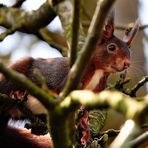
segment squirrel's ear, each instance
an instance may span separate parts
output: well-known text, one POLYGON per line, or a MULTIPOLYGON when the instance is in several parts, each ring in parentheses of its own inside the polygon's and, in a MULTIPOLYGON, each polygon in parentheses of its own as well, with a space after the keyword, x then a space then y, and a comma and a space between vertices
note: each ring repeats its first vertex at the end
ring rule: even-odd
POLYGON ((130 27, 126 30, 125 35, 123 39, 123 41, 127 43, 127 45, 131 46, 130 45, 133 39, 137 32, 138 32, 140 23, 139 19, 138 18, 132 28, 130 27))
POLYGON ((103 38, 107 39, 112 37, 114 32, 114 11, 111 11, 111 12, 108 17, 105 27, 103 33, 103 38))

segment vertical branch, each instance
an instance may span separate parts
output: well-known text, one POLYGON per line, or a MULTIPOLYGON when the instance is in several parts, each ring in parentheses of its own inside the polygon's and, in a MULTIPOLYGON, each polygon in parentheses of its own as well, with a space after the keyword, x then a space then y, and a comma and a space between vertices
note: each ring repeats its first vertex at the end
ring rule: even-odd
MULTIPOLYGON (((65 0, 65 1, 61 3, 55 7, 56 11, 56 12, 60 18, 62 25, 64 30, 65 36, 67 40, 68 47, 70 48, 70 46, 72 35, 71 30, 72 32, 71 28, 72 22, 72 7, 75 7, 73 6, 74 2, 72 5, 71 1, 67 0, 65 0)), ((81 50, 83 45, 85 41, 85 35, 83 29, 83 28, 80 22, 79 23, 79 30, 78 29, 79 35, 79 40, 77 44, 78 44, 77 47, 78 51, 80 51, 81 50)), ((74 1, 77 2, 76 7, 78 8, 80 4, 80 0, 78 1, 79 0, 74 1)), ((77 16, 79 15, 78 12, 79 11, 75 11, 77 16)), ((78 25, 78 24, 76 24, 77 21, 75 21, 75 26, 76 25, 78 25)), ((81 18, 79 17, 78 17, 79 19, 81 18)), ((77 19, 76 16, 75 18, 77 19)))
POLYGON ((63 90, 60 95, 60 96, 64 98, 66 96, 73 90, 77 88, 84 72, 86 69, 92 56, 95 49, 96 43, 98 39, 99 38, 101 37, 101 33, 104 22, 107 15, 111 7, 115 1, 116 0, 109 1, 111 0, 100 0, 96 8, 95 13, 94 15, 89 29, 87 38, 83 47, 81 51, 81 53, 77 59, 75 63, 72 67, 68 76, 68 80, 63 90))
POLYGON ((50 132, 52 137, 53 143, 54 148, 65 148, 72 147, 72 137, 69 137, 69 132, 70 128, 69 130, 68 125, 67 114, 62 115, 58 115, 60 114, 56 112, 58 111, 53 111, 49 113, 49 122, 50 132))
POLYGON ((73 0, 73 12, 72 27, 71 35, 72 35, 71 41, 70 56, 70 67, 74 64, 77 54, 78 36, 79 38, 79 19, 80 15, 79 17, 80 9, 80 1, 78 0, 73 0))

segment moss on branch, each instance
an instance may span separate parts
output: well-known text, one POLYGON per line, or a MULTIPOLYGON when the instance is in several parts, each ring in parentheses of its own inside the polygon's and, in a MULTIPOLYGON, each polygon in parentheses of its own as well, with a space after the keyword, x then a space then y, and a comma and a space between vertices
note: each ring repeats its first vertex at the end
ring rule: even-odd
POLYGON ((56 14, 52 7, 51 6, 48 2, 45 2, 39 9, 31 13, 25 12, 24 10, 16 8, 6 7, 0 8, 0 25, 7 28, 11 28, 15 26, 16 26, 17 30, 20 31, 28 33, 34 33, 38 32, 39 29, 46 26, 47 25, 55 18, 56 14), (21 22, 23 23, 20 23, 21 22), (19 24, 21 25, 18 25, 19 24))
POLYGON ((109 91, 105 90, 98 94, 96 94, 90 91, 82 90, 80 91, 74 91, 71 93, 69 95, 60 105, 60 108, 66 109, 70 107, 71 106, 83 105, 87 108, 89 109, 100 108, 109 108, 109 107, 122 113, 128 118, 137 119, 137 117, 138 117, 147 111, 148 111, 148 103, 143 102, 139 102, 124 94, 117 91, 109 91))

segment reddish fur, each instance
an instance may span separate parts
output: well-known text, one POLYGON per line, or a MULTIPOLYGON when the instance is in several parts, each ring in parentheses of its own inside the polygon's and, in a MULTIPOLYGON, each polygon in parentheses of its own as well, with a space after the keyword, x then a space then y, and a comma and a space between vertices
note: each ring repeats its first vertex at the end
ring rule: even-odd
POLYGON ((0 147, 3 148, 7 148, 11 147, 18 148, 51 148, 52 146, 52 144, 51 139, 49 135, 39 136, 35 135, 30 132, 31 131, 23 128, 21 130, 20 128, 18 129, 7 127, 8 128, 1 129, 0 136, 0 147))
POLYGON ((28 69, 30 69, 30 67, 31 67, 34 60, 32 57, 28 57, 17 61, 16 63, 9 66, 10 68, 16 71, 24 74, 25 75, 29 74, 28 73, 28 69))

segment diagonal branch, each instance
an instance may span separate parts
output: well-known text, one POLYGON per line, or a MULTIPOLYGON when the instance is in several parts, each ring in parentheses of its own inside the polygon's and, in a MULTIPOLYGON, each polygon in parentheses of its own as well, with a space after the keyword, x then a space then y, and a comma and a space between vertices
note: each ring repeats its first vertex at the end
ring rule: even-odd
POLYGON ((144 143, 144 142, 148 141, 148 131, 142 134, 141 135, 130 142, 129 141, 130 146, 134 148, 135 147, 137 147, 144 143))
POLYGON ((146 76, 141 80, 132 88, 131 89, 129 93, 130 96, 135 97, 136 96, 136 92, 146 83, 148 82, 148 76, 146 76))
POLYGON ((29 80, 28 78, 21 74, 13 70, 6 68, 3 63, 0 62, 0 72, 2 72, 5 76, 6 78, 11 79, 17 83, 22 84, 22 87, 28 90, 29 93, 38 98, 39 101, 48 109, 50 109, 54 107, 55 105, 55 98, 49 93, 45 91, 44 91, 29 80))

